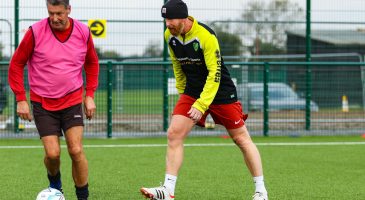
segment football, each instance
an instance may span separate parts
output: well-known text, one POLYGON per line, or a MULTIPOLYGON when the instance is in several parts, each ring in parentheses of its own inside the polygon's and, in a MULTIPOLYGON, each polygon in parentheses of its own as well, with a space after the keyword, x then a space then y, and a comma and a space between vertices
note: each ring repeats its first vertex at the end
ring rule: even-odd
POLYGON ((36 200, 65 200, 65 198, 63 194, 58 190, 53 188, 48 188, 46 189, 45 189, 38 193, 36 200))

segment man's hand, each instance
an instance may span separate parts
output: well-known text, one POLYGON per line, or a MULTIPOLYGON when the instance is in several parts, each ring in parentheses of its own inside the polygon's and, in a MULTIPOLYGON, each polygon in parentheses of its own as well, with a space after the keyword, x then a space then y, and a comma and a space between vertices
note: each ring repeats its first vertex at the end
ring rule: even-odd
POLYGON ((17 103, 17 114, 20 118, 24 120, 28 120, 29 122, 32 121, 32 117, 30 113, 30 109, 28 104, 27 101, 20 101, 18 102, 17 103))
POLYGON ((84 100, 84 111, 87 119, 91 120, 92 119, 94 115, 96 110, 96 106, 93 98, 89 96, 86 96, 84 100))
POLYGON ((195 122, 193 123, 197 123, 201 118, 203 114, 202 112, 197 109, 193 107, 190 107, 192 108, 188 111, 189 117, 195 122))

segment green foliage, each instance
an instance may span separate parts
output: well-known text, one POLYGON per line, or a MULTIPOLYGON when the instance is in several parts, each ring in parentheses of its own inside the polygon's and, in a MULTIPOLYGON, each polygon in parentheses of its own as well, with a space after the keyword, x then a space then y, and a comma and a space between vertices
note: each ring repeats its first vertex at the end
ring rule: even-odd
POLYGON ((110 59, 117 59, 117 58, 121 57, 118 52, 117 52, 113 50, 107 50, 103 52, 103 58, 110 59))
POLYGON ((229 30, 229 25, 227 24, 225 25, 212 25, 213 30, 214 29, 219 41, 220 45, 221 54, 224 56, 240 56, 243 52, 243 45, 240 37, 236 34, 230 33, 223 30, 229 30))
MULTIPOLYGON (((257 39, 254 43, 254 45, 248 47, 249 51, 250 51, 251 55, 271 55, 284 54, 286 53, 286 49, 285 48, 278 45, 273 44, 275 43, 265 42, 261 41, 263 40, 257 39)), ((265 61, 270 61, 268 60, 267 60, 265 61)), ((251 61, 253 61, 252 59, 251 61)))
POLYGON ((102 51, 100 47, 95 47, 95 49, 99 59, 109 59, 118 60, 120 57, 121 59, 121 55, 117 52, 113 50, 108 50, 102 51))
MULTIPOLYGON (((4 47, 2 43, 0 41, 0 60, 3 60, 3 52, 2 52, 4 47)), ((1 36, 1 32, 0 30, 0 34, 1 36)))
POLYGON ((3 54, 2 49, 3 51, 4 46, 0 43, 0 60, 3 60, 3 54))
POLYGON ((146 57, 162 57, 163 52, 161 48, 161 44, 159 44, 163 42, 161 41, 149 41, 148 45, 147 46, 144 51, 143 55, 141 56, 146 57))

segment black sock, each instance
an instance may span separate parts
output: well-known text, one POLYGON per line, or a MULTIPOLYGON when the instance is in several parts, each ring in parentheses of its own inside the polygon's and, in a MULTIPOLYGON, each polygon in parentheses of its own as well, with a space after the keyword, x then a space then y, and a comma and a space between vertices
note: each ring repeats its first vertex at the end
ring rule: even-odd
POLYGON ((86 186, 79 187, 75 186, 76 190, 76 195, 78 200, 87 200, 89 195, 88 184, 84 185, 86 186))
POLYGON ((50 183, 49 187, 59 190, 62 192, 62 187, 61 176, 60 171, 54 176, 52 176, 48 173, 47 172, 48 179, 50 183))

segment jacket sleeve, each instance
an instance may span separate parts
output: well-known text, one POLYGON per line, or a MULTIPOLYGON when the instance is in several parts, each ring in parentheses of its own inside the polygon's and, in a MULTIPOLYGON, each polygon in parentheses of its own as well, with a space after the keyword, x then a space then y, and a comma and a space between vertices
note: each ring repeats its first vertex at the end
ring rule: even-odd
POLYGON ((193 105, 193 107, 199 110, 203 113, 208 109, 210 105, 213 101, 217 93, 220 84, 221 76, 221 59, 219 45, 218 41, 215 35, 211 34, 206 36, 202 43, 202 49, 204 54, 204 58, 208 72, 208 75, 202 92, 199 97, 193 105))
POLYGON ((90 96, 90 97, 94 98, 94 94, 98 86, 99 65, 98 58, 94 45, 91 34, 90 33, 87 47, 88 45, 84 68, 86 76, 86 96, 90 96))
POLYGON ((169 52, 173 67, 174 74, 176 81, 176 88, 179 94, 185 93, 184 92, 186 85, 186 77, 184 72, 183 72, 180 64, 171 48, 170 49, 169 40, 170 34, 168 28, 165 32, 165 40, 167 43, 169 47, 169 52))
POLYGON ((26 95, 26 93, 24 83, 24 68, 27 63, 33 52, 34 46, 33 32, 32 32, 31 28, 29 28, 20 44, 13 55, 9 66, 8 81, 11 88, 16 97, 16 101, 22 101, 27 100, 26 95))

